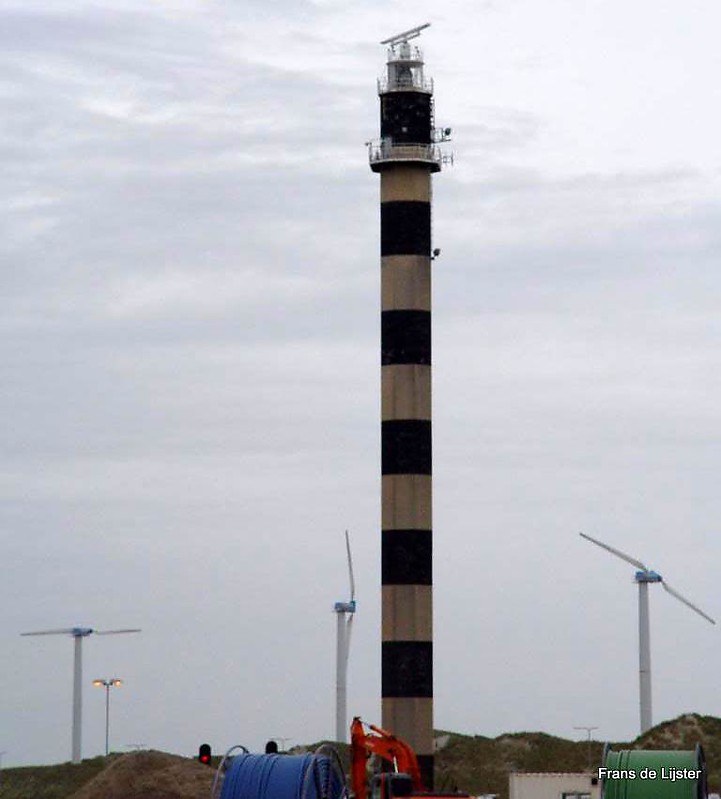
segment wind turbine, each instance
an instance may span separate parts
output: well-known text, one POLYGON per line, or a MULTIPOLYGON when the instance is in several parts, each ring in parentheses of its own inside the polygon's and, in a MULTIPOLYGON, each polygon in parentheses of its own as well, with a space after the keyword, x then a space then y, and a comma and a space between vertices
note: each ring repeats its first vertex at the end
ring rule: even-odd
POLYGON ((140 629, 123 629, 102 631, 80 626, 77 627, 20 633, 24 636, 53 635, 71 635, 74 640, 74 667, 73 690, 72 741, 72 763, 77 764, 81 762, 81 734, 82 712, 82 639, 92 634, 105 635, 142 632, 140 629))
POLYGON ((634 578, 639 588, 639 649, 640 729, 642 734, 652 727, 652 702, 651 679, 650 637, 648 591, 648 583, 659 583, 671 595, 712 624, 717 622, 668 585, 662 576, 650 569, 642 562, 584 533, 580 533, 581 537, 595 544, 637 568, 634 578))
POLYGON ((335 740, 339 742, 347 742, 348 733, 347 726, 347 670, 353 619, 356 609, 354 576, 348 531, 346 529, 345 536, 348 564, 350 589, 350 600, 346 602, 335 602, 334 611, 337 615, 336 685, 336 735, 335 740))

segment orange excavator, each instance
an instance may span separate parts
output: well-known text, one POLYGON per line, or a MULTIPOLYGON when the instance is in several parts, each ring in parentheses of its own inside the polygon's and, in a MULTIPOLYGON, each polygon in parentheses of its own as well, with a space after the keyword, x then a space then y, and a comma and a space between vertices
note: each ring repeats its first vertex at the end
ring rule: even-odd
POLYGON ((376 755, 391 765, 394 770, 379 773, 372 777, 370 783, 370 799, 392 799, 396 797, 453 797, 457 799, 468 799, 469 794, 450 792, 439 793, 427 791, 422 782, 416 754, 408 743, 381 728, 371 724, 366 724, 358 717, 354 717, 351 727, 351 783, 355 799, 369 799, 369 793, 366 774, 366 762, 372 755, 376 755))

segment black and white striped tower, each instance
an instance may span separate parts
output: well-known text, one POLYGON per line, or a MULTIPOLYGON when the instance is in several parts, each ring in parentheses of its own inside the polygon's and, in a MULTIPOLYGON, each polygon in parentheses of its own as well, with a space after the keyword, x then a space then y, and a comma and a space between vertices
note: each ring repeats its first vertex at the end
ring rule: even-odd
POLYGON ((433 788, 432 502, 431 433, 431 175, 439 170, 443 159, 435 142, 444 138, 433 130, 433 83, 424 77, 422 53, 410 43, 427 24, 381 42, 388 46, 387 75, 378 82, 381 111, 381 139, 369 146, 370 167, 381 176, 381 381, 382 407, 382 726, 408 742, 417 754, 426 788, 433 788))

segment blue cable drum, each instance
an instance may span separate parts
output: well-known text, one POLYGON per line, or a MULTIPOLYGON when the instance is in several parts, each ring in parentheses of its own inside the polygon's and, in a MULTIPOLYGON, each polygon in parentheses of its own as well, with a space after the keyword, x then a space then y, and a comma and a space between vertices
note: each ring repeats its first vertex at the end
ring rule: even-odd
POLYGON ((346 793, 343 778, 327 755, 310 754, 298 755, 258 754, 241 754, 234 757, 224 780, 220 799, 342 799, 346 793))

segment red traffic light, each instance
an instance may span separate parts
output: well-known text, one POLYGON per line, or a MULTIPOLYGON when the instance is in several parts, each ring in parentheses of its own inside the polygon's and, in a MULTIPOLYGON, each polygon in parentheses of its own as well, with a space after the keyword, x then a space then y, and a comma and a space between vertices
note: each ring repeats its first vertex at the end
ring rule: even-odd
POLYGON ((211 747, 209 744, 205 743, 200 745, 199 750, 198 759, 200 763, 207 765, 211 765, 211 747))

